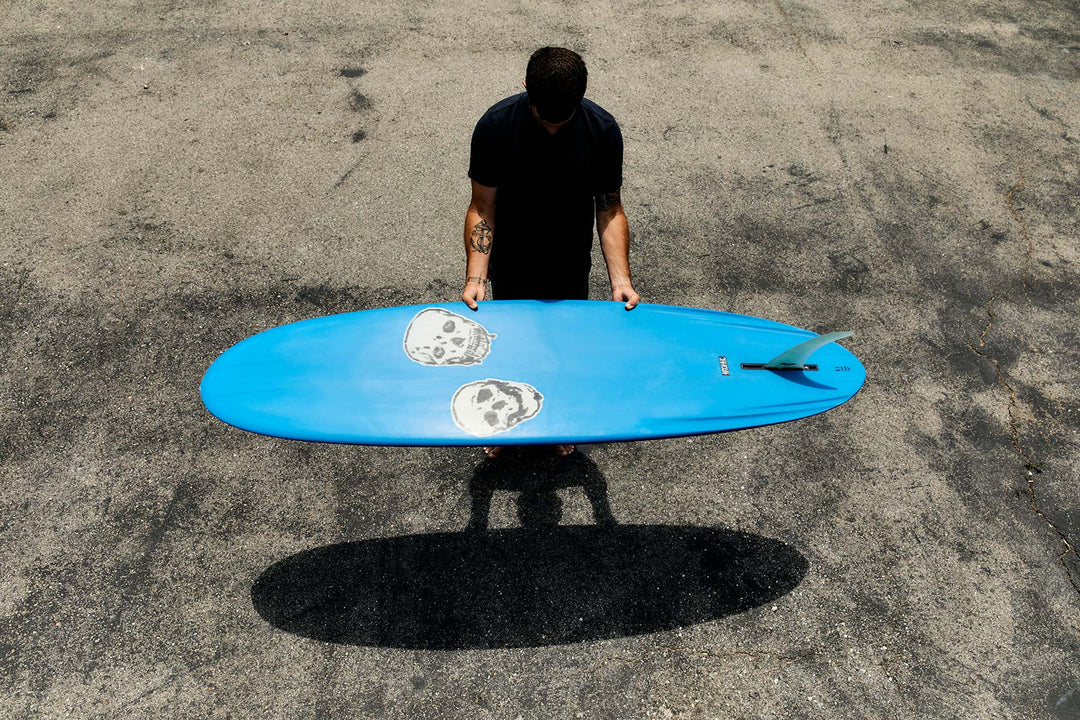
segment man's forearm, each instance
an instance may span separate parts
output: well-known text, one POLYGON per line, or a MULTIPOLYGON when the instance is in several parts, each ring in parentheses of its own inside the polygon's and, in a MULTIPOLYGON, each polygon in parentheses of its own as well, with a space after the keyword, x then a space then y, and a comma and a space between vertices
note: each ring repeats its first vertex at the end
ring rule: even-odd
POLYGON ((464 231, 464 240, 467 262, 466 275, 468 279, 477 278, 481 281, 486 280, 488 275, 488 268, 494 233, 492 222, 491 213, 483 213, 472 203, 467 212, 464 231))
POLYGON ((600 237, 601 245, 612 288, 631 285, 631 277, 629 261, 629 247, 630 243, 628 222, 627 218, 620 205, 615 210, 597 213, 597 227, 600 237))

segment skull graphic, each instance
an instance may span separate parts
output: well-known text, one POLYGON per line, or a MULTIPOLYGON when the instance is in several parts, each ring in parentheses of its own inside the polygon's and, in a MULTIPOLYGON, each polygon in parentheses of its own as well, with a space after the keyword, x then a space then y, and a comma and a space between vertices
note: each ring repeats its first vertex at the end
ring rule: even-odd
POLYGON ((437 308, 427 308, 414 316, 406 331, 403 343, 406 354, 413 360, 421 364, 431 366, 456 365, 471 365, 481 363, 491 349, 491 339, 496 337, 476 322, 451 312, 437 308))
POLYGON ((523 383, 494 379, 488 379, 467 384, 458 389, 453 398, 451 409, 453 418, 457 426, 466 432, 478 437, 485 437, 506 431, 536 416, 542 408, 543 396, 533 387, 523 383))

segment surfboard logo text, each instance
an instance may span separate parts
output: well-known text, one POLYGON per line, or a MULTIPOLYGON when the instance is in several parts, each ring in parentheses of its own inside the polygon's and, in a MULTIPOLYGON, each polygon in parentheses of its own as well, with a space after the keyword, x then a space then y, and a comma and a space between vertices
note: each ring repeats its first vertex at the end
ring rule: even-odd
POLYGON ((508 431, 519 424, 536 416, 542 408, 544 396, 533 387, 524 383, 489 378, 467 384, 458 389, 452 398, 451 411, 454 422, 461 430, 478 437, 485 437, 508 431))
POLYGON ((440 308, 428 308, 418 313, 409 323, 403 341, 404 349, 409 358, 418 363, 429 366, 479 365, 491 350, 491 340, 497 336, 488 332, 484 327, 472 320, 440 308))

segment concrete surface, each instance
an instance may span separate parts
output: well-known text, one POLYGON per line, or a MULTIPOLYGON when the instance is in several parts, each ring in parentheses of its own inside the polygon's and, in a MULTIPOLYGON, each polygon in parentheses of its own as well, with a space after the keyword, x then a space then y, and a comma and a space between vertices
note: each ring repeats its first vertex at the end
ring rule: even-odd
POLYGON ((1068 0, 579 3, 283 2, 9 0, 0 12, 0 717, 96 717, 331 718, 1080 718, 1080 390, 1080 81, 1080 9, 1068 0), (621 120, 626 139, 625 200, 633 231, 635 283, 647 300, 751 313, 820 331, 847 329, 871 377, 851 403, 812 420, 719 436, 587 448, 572 465, 521 454, 492 467, 475 450, 316 447, 247 435, 211 419, 196 396, 201 373, 221 350, 253 332, 302 317, 386 305, 455 299, 460 291, 468 134, 486 106, 515 91, 530 51, 546 43, 582 50, 590 69, 590 96, 621 120))

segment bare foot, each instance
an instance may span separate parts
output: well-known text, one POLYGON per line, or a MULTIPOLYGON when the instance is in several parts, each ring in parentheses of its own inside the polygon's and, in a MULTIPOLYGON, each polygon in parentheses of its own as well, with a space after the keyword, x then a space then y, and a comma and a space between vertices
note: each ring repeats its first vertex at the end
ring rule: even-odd
POLYGON ((501 446, 485 446, 483 449, 486 455, 490 459, 494 459, 498 457, 501 453, 503 449, 501 446))
POLYGON ((555 448, 556 454, 560 457, 564 458, 570 456, 575 450, 575 446, 571 444, 569 445, 556 445, 555 448))

